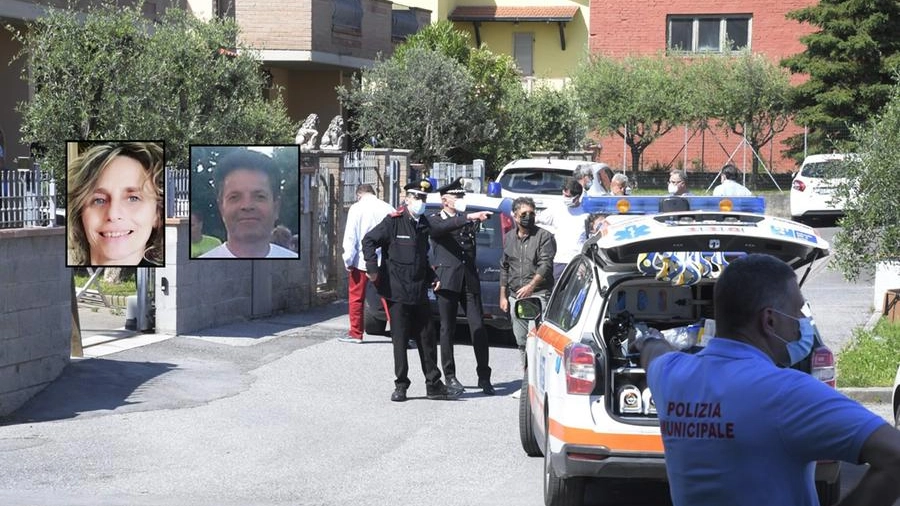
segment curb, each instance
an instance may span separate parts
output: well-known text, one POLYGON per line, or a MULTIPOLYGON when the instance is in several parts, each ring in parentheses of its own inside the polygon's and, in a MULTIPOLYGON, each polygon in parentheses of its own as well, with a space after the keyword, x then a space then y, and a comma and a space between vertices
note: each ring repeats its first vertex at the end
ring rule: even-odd
POLYGON ((892 393, 890 387, 849 387, 847 388, 838 388, 839 391, 848 397, 855 400, 860 403, 884 403, 886 404, 891 402, 892 393))

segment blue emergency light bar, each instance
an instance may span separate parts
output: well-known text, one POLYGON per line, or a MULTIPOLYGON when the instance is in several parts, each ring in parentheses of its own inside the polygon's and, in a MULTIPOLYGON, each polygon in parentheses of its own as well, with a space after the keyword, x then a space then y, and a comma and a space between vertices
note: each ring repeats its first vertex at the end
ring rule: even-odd
POLYGON ((590 213, 638 215, 657 214, 661 212, 674 211, 740 212, 759 214, 765 214, 765 197, 720 197, 698 196, 681 197, 661 196, 589 196, 583 198, 582 208, 590 213))

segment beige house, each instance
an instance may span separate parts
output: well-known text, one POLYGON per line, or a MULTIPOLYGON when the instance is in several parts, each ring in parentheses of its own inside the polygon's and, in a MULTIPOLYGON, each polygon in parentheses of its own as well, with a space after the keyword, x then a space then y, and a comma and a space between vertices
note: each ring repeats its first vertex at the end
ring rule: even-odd
POLYGON ((492 52, 513 55, 523 74, 525 87, 529 88, 543 81, 555 87, 562 86, 587 52, 589 32, 590 1, 492 0, 405 0, 408 4, 432 11, 431 21, 451 20, 458 29, 468 32, 473 46, 485 44, 492 52))

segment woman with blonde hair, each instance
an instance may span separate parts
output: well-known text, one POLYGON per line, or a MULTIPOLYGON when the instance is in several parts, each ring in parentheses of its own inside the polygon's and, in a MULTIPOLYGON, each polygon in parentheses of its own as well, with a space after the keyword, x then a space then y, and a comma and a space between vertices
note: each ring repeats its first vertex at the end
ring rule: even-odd
POLYGON ((67 209, 69 265, 155 267, 164 263, 164 153, 161 145, 153 142, 104 142, 96 144, 69 162, 67 181, 67 209))

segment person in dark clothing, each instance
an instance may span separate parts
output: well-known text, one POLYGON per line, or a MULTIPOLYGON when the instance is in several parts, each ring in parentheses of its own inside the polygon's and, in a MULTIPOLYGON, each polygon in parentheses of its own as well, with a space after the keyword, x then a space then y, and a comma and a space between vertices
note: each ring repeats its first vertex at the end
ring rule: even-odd
POLYGON ((553 259, 556 253, 556 244, 553 234, 535 225, 535 202, 529 197, 520 197, 514 200, 512 207, 516 228, 508 232, 505 239, 500 274, 500 309, 505 312, 509 311, 514 334, 521 354, 523 368, 527 365, 525 361, 525 347, 529 321, 517 317, 514 310, 516 300, 531 296, 539 296, 545 305, 554 283, 553 270, 553 259))
POLYGON ((374 284, 379 294, 385 299, 390 317, 395 370, 395 389, 390 400, 397 402, 405 401, 410 383, 408 376, 407 341, 415 338, 426 383, 426 394, 429 399, 448 399, 457 397, 463 392, 459 389, 447 388, 441 380, 441 373, 436 364, 437 352, 426 289, 437 281, 428 259, 429 237, 429 222, 424 215, 426 195, 432 191, 431 183, 426 179, 406 185, 405 205, 386 217, 362 238, 362 247, 367 276, 374 284), (380 268, 376 251, 380 246, 382 260, 380 268))
POLYGON ((429 216, 433 249, 433 263, 439 283, 435 291, 440 315, 440 344, 442 368, 448 387, 465 390, 456 376, 453 346, 458 306, 463 303, 476 360, 476 370, 478 377, 478 385, 486 395, 494 395, 495 391, 490 382, 489 351, 486 332, 483 322, 480 282, 475 262, 476 254, 475 234, 480 223, 490 217, 492 213, 484 211, 465 214, 465 191, 458 178, 453 182, 438 189, 443 206, 442 210, 429 216))

